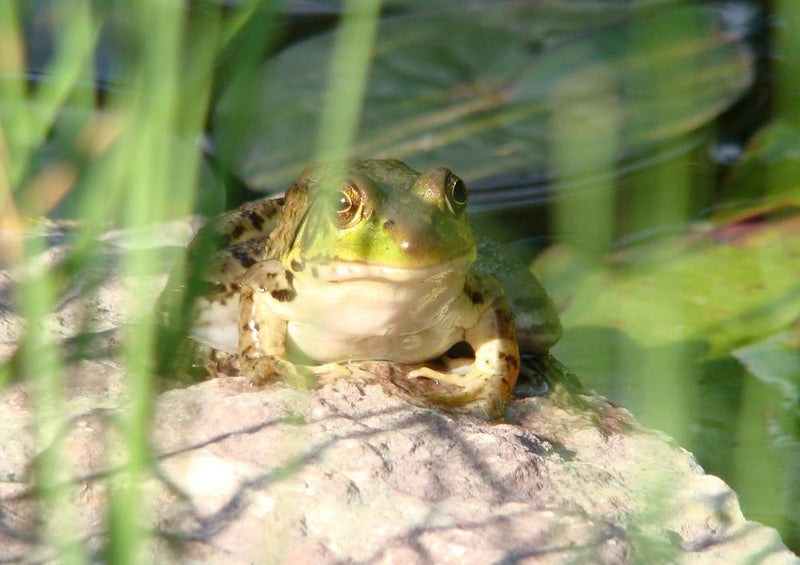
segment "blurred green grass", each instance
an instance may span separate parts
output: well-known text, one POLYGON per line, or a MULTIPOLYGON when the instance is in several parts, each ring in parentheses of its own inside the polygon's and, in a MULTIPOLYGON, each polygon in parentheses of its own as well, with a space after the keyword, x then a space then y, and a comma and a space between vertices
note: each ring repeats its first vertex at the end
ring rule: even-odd
MULTIPOLYGON (((257 178, 290 174, 303 160, 346 157, 359 149, 402 152, 418 168, 432 160, 479 178, 531 166, 546 167, 551 182, 550 234, 564 245, 551 248, 536 265, 564 312, 565 338, 556 353, 599 392, 620 400, 647 424, 667 431, 740 492, 745 513, 779 528, 797 552, 800 547, 797 477, 800 460, 796 372, 775 373, 769 353, 798 320, 795 233, 785 246, 755 243, 743 247, 709 237, 699 246, 690 234, 613 254, 620 232, 690 224, 698 200, 706 206, 715 191, 716 170, 691 151, 644 168, 631 179, 629 193, 619 192, 620 164, 652 140, 693 146, 699 128, 732 102, 751 77, 737 46, 710 32, 707 12, 691 9, 657 18, 661 33, 652 33, 653 13, 642 10, 616 29, 612 4, 563 2, 548 17, 531 20, 549 23, 570 39, 562 51, 546 27, 533 32, 512 18, 472 22, 509 29, 517 43, 496 40, 493 52, 508 65, 530 65, 514 81, 469 50, 486 68, 466 65, 456 49, 473 49, 465 35, 428 59, 421 48, 406 69, 390 43, 373 51, 380 3, 367 0, 344 3, 345 16, 329 34, 295 44, 281 34, 290 21, 285 2, 187 3, 144 0, 134 3, 68 0, 58 3, 0 2, 0 124, 2 128, 0 195, 4 263, 24 270, 42 250, 43 239, 30 236, 28 217, 50 216, 80 220, 69 259, 52 272, 31 272, 19 289, 18 309, 29 321, 17 367, 5 366, 0 384, 21 376, 30 381, 36 402, 37 441, 46 451, 37 468, 42 515, 59 517, 44 523, 44 537, 70 563, 90 560, 71 523, 70 467, 55 429, 63 417, 63 351, 46 329, 45 319, 70 286, 70 276, 100 262, 96 238, 109 227, 121 227, 143 236, 159 221, 223 207, 222 187, 238 176, 257 178), (26 43, 38 25, 50 31, 53 51, 32 77, 33 46, 26 43), (303 90, 286 90, 283 69, 323 81, 303 90), (709 90, 707 63, 720 72, 727 89, 709 90), (388 82, 391 90, 369 90, 368 71, 388 82), (216 143, 212 162, 203 158, 209 128, 216 143), (281 154, 263 135, 284 138, 289 157, 281 154), (243 155, 254 153, 270 166, 243 164, 243 155), (496 85, 514 86, 508 99, 498 102, 496 85), (661 72, 650 73, 651 57, 659 57, 661 72), (557 53, 539 66, 535 55, 557 53), (370 70, 375 57, 388 64, 370 70), (440 74, 453 69, 452 83, 440 74)), ((125 470, 115 477, 109 509, 111 530, 106 559, 116 563, 143 562, 148 542, 140 487, 151 471, 147 437, 154 387, 155 319, 134 294, 127 298, 142 317, 127 332, 123 348, 130 408, 122 427, 127 447, 125 470)), ((727 188, 739 200, 797 205, 798 62, 787 56, 778 60, 775 120, 764 132, 781 131, 781 143, 754 144, 727 188)), ((164 249, 143 245, 124 257, 123 272, 134 277, 165 261, 164 249)), ((385 25, 395 42, 410 41, 427 29, 395 20, 385 25)), ((800 12, 789 0, 773 8, 791 30, 800 12)), ((792 33, 777 34, 777 52, 796 52, 792 33)), ((795 359, 797 344, 787 337, 778 351, 795 359)), ((722 220, 703 234, 718 234, 738 221, 722 220)), ((513 210, 515 192, 504 203, 513 210)))

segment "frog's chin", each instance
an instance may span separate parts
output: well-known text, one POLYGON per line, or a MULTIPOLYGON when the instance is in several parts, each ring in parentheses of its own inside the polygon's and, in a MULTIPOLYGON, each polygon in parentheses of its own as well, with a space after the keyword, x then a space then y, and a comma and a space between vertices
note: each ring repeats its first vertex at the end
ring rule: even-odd
POLYGON ((410 282, 428 279, 440 274, 461 271, 466 272, 473 262, 472 256, 447 260, 427 267, 409 268, 399 267, 351 261, 333 261, 317 262, 311 265, 310 271, 313 277, 323 282, 342 282, 364 280, 369 280, 393 282, 410 282))

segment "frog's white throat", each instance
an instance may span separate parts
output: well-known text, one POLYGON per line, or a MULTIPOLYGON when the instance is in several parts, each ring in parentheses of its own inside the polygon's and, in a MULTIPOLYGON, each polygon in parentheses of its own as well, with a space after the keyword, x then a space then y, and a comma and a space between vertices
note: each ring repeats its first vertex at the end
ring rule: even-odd
MULTIPOLYGON (((297 298, 283 302, 265 292, 264 296, 273 312, 286 321, 291 345, 308 357, 320 361, 369 358, 413 362, 429 359, 439 355, 460 338, 461 327, 475 322, 463 321, 461 312, 470 310, 468 305, 456 302, 464 299, 463 286, 472 261, 468 258, 444 262, 427 268, 406 269, 359 263, 332 262, 307 264, 294 272, 293 283, 297 298)), ((211 347, 232 353, 238 352, 238 300, 212 301, 200 297, 196 304, 197 315, 192 331, 194 339, 211 347)))
POLYGON ((472 315, 472 309, 463 290, 466 276, 473 261, 467 260, 447 261, 431 267, 406 269, 361 263, 333 262, 306 264, 304 269, 296 271, 292 283, 297 296, 291 301, 282 301, 266 294, 270 309, 280 318, 286 320, 290 348, 308 358, 321 362, 354 359, 383 359, 412 363, 437 357, 463 336, 463 329, 476 321, 464 318, 472 315))

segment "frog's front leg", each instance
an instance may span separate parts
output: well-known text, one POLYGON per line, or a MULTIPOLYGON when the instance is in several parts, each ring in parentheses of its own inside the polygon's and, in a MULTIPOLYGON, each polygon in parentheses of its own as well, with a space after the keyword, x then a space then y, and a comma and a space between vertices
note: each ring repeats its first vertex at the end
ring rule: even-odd
POLYGON ((286 340, 287 336, 287 322, 276 315, 269 306, 269 299, 286 300, 294 299, 294 292, 290 276, 278 260, 268 260, 257 263, 248 269, 243 278, 241 285, 239 307, 239 355, 242 374, 247 376, 253 385, 260 385, 277 376, 283 377, 296 386, 307 387, 309 375, 287 360, 286 340))
MULTIPOLYGON (((412 371, 408 376, 412 378, 422 377, 459 387, 456 391, 445 393, 429 393, 425 396, 431 401, 446 405, 470 405, 493 416, 500 416, 506 400, 511 396, 519 370, 520 361, 513 318, 507 301, 501 293, 489 292, 494 298, 483 297, 488 303, 474 326, 465 330, 464 339, 471 346, 475 353, 475 360, 467 374, 445 373, 426 367, 412 371)), ((495 290, 493 283, 488 290, 495 290)))

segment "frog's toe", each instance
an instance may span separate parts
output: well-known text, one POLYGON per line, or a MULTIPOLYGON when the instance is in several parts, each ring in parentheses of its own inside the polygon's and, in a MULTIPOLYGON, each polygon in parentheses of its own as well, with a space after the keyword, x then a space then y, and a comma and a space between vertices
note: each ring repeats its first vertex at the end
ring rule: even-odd
POLYGON ((279 378, 285 381, 295 388, 302 389, 308 389, 312 388, 315 380, 314 375, 309 367, 299 366, 285 360, 272 357, 262 357, 252 361, 247 371, 250 382, 253 386, 262 386, 274 378, 279 378))
POLYGON ((325 364, 310 366, 304 366, 301 368, 308 370, 310 374, 314 375, 322 382, 330 382, 341 379, 345 379, 353 377, 353 371, 342 363, 336 362, 325 363, 325 364))
POLYGON ((489 376, 474 370, 464 374, 442 372, 428 367, 422 367, 412 371, 407 375, 411 379, 426 379, 432 381, 435 386, 423 389, 422 394, 428 401, 441 405, 463 409, 469 412, 496 417, 501 416, 507 395, 500 387, 491 386, 493 379, 489 376))
POLYGON ((415 379, 419 379, 423 378, 432 380, 441 383, 455 385, 462 387, 466 385, 469 378, 469 374, 462 374, 438 371, 438 370, 428 367, 420 367, 409 372, 408 378, 415 379))

